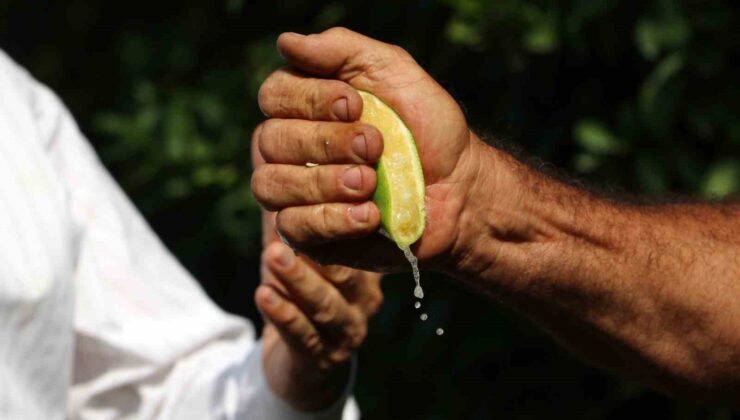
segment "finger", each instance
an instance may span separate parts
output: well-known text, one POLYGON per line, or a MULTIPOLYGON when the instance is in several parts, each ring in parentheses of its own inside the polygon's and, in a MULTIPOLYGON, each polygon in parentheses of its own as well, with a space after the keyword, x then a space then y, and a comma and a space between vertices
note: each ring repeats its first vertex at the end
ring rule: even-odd
MULTIPOLYGON (((262 243, 263 247, 267 246, 271 242, 279 240, 275 226, 275 212, 270 212, 263 209, 261 212, 262 226, 262 243)), ((251 146, 251 153, 252 167, 253 169, 260 165, 264 164, 265 162, 259 150, 258 139, 259 139, 262 126, 260 125, 253 131, 251 146)))
POLYGON ((261 154, 259 146, 259 139, 261 136, 261 132, 264 126, 263 124, 259 124, 254 130, 252 134, 251 143, 251 152, 252 170, 265 163, 265 161, 261 154))
POLYGON ((344 298, 335 287, 301 259, 296 257, 292 249, 281 243, 276 242, 270 245, 266 250, 268 266, 278 281, 285 286, 289 293, 292 301, 305 313, 310 321, 321 331, 339 339, 343 343, 352 348, 359 346, 365 337, 366 331, 364 314, 358 313, 344 298))
POLYGON ((369 167, 357 165, 327 165, 315 167, 275 164, 266 164, 257 167, 253 173, 251 182, 252 192, 259 203, 267 210, 279 210, 289 206, 299 206, 330 202, 360 202, 369 199, 372 195, 375 188, 376 178, 375 171, 369 167))
POLYGON ((373 164, 379 159, 383 148, 382 134, 374 127, 366 124, 358 123, 321 122, 302 120, 278 119, 270 119, 261 124, 257 140, 260 154, 268 163, 277 163, 299 165, 303 165, 309 162, 320 164, 335 164, 340 163, 373 164))
POLYGON ((325 351, 324 344, 318 331, 299 308, 284 297, 270 285, 260 285, 257 289, 255 295, 255 303, 267 321, 272 323, 289 346, 299 353, 319 356, 325 351))
POLYGON ((342 81, 327 79, 319 79, 307 77, 288 69, 280 69, 271 74, 263 83, 258 94, 258 101, 260 109, 267 115, 274 118, 291 118, 328 121, 343 121, 348 122, 358 120, 362 112, 363 101, 354 88, 342 81))
POLYGON ((260 283, 266 285, 270 286, 277 290, 280 295, 290 299, 290 293, 287 289, 279 280, 274 273, 270 268, 268 264, 267 258, 266 249, 269 244, 266 244, 261 254, 260 261, 260 283))
POLYGON ((381 274, 353 269, 349 267, 338 265, 328 265, 318 266, 318 264, 316 269, 322 276, 330 281, 340 292, 345 298, 351 304, 359 308, 367 318, 377 313, 383 301, 383 295, 380 286, 381 274))
POLYGON ((267 246, 268 244, 276 241, 280 241, 276 228, 275 222, 276 218, 276 212, 269 211, 263 210, 261 211, 262 227, 262 243, 263 247, 267 246))
POLYGON ((362 238, 376 231, 380 225, 380 214, 378 209, 371 201, 361 204, 330 203, 308 206, 286 208, 279 212, 276 219, 276 226, 281 235, 294 247, 300 250, 313 247, 318 244, 352 238, 362 238))

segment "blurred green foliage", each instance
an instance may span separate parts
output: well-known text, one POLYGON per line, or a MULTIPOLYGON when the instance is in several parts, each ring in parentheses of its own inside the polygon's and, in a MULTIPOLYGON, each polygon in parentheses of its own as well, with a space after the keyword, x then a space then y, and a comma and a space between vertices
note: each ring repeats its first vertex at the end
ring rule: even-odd
MULTIPOLYGON (((339 24, 407 48, 465 107, 471 124, 488 137, 501 138, 586 180, 608 188, 653 195, 685 194, 721 198, 740 191, 740 38, 735 27, 740 15, 731 1, 504 0, 256 1, 251 0, 124 2, 13 0, 0 4, 0 46, 56 90, 68 104, 108 166, 166 242, 222 307, 259 321, 250 298, 258 280, 259 210, 249 192, 249 133, 263 118, 256 106, 256 92, 263 78, 283 63, 273 44, 280 31, 314 32, 339 24)), ((410 276, 392 276, 384 284, 387 304, 371 325, 371 336, 362 352, 356 394, 366 418, 620 418, 639 414, 662 418, 730 418, 728 410, 673 401, 587 367, 553 344, 542 332, 487 300, 456 287, 435 274, 425 273, 430 320, 421 324, 412 305, 410 276), (447 333, 439 339, 432 332, 441 325, 447 333)))

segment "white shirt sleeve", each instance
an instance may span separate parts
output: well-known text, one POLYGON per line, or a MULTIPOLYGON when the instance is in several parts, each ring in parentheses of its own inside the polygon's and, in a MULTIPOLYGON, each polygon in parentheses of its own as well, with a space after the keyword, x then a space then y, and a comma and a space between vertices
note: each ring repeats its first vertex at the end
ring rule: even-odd
MULTIPOLYGON (((75 298, 74 331, 74 358, 67 410, 71 419, 137 418, 142 419, 358 419, 357 407, 347 395, 323 413, 299 413, 272 394, 263 377, 260 359, 261 342, 255 340, 255 329, 249 321, 225 313, 212 303, 194 279, 167 250, 103 166, 64 106, 50 90, 36 82, 19 69, 19 73, 30 87, 27 92, 41 139, 63 184, 77 235, 76 264, 73 282, 75 298)), ((244 296, 245 305, 253 301, 251 296, 244 296)))

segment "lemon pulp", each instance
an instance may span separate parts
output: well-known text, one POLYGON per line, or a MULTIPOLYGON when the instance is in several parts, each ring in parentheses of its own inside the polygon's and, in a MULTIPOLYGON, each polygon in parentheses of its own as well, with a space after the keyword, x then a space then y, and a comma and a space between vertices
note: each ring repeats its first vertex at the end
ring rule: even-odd
POLYGON ((415 283, 414 296, 419 299, 425 297, 421 286, 417 260, 409 247, 420 238, 425 228, 425 186, 421 163, 412 133, 395 111, 376 96, 368 92, 358 91, 363 100, 363 112, 359 121, 375 126, 383 135, 384 149, 377 166, 377 183, 373 198, 380 211, 382 232, 395 242, 411 265, 415 283))
POLYGON ((359 91, 364 103, 361 121, 376 127, 383 135, 384 149, 377 166, 377 184, 373 199, 381 212, 381 225, 389 237, 402 249, 407 248, 419 239, 425 229, 425 186, 421 164, 412 133, 394 110, 375 96, 367 92, 359 91))

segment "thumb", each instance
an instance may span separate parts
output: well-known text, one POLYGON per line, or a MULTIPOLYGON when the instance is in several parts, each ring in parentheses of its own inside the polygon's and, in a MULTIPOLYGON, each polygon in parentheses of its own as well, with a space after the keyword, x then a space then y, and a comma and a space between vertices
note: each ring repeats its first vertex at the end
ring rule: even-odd
POLYGON ((318 34, 304 35, 290 32, 281 34, 278 38, 277 45, 280 52, 290 64, 308 73, 325 76, 340 76, 351 77, 353 72, 362 71, 362 67, 371 63, 362 63, 367 60, 367 51, 372 50, 374 54, 383 53, 392 46, 365 36, 345 28, 335 27, 318 34))
POLYGON ((279 36, 277 43, 279 51, 291 65, 307 73, 335 78, 347 82, 356 88, 372 91, 380 90, 400 75, 407 77, 416 77, 425 73, 407 52, 400 47, 373 39, 345 28, 335 27, 318 34, 304 35, 293 33, 284 33, 279 36))

